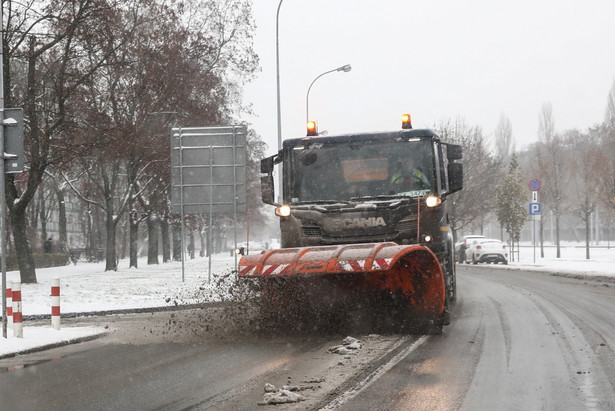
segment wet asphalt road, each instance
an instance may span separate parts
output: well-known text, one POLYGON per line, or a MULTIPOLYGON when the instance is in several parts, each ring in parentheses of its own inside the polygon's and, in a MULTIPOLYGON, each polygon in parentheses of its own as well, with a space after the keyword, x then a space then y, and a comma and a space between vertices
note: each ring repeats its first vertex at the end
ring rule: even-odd
POLYGON ((439 336, 434 336, 343 407, 349 410, 448 410, 452 409, 473 410, 560 410, 615 409, 615 284, 573 279, 546 274, 521 272, 481 266, 458 265, 458 283, 460 298, 452 324, 439 336))
POLYGON ((603 283, 542 274, 506 270, 499 267, 460 265, 458 269, 459 300, 451 323, 440 336, 390 336, 385 343, 371 346, 371 358, 337 359, 325 354, 326 348, 339 341, 338 335, 303 338, 248 338, 236 335, 213 339, 203 339, 197 334, 188 335, 195 325, 177 328, 179 340, 160 327, 160 323, 168 324, 169 314, 137 316, 132 320, 118 319, 118 333, 101 340, 0 361, 0 409, 64 409, 260 409, 264 410, 317 409, 328 406, 332 409, 357 410, 543 409, 548 410, 615 409, 615 283, 603 283), (275 406, 259 406, 264 381, 279 383, 292 375, 295 379, 324 374, 326 380, 316 389, 304 393, 311 401, 275 406))

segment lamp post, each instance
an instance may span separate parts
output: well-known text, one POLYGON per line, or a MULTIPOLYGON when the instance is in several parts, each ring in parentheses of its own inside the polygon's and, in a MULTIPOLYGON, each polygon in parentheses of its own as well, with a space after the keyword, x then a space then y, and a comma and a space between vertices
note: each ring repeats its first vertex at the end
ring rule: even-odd
MULTIPOLYGON (((276 70, 277 92, 277 126, 278 148, 278 152, 282 147, 281 113, 280 94, 280 81, 279 58, 279 16, 280 10, 283 0, 280 0, 277 10, 276 17, 276 70)), ((282 173, 282 165, 280 164, 278 171, 278 203, 281 204, 282 202, 282 186, 283 182, 282 173)))
POLYGON ((340 71, 347 72, 351 71, 351 65, 347 64, 345 65, 325 72, 316 77, 309 86, 306 97, 306 124, 309 120, 309 94, 312 87, 315 82, 321 77, 329 73, 340 71))

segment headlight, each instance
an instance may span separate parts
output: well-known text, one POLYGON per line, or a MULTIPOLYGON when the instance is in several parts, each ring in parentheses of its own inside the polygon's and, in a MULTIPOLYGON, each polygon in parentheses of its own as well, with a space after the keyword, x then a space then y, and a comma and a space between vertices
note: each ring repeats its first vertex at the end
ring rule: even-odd
POLYGON ((428 207, 434 207, 440 205, 442 201, 439 197, 431 195, 425 198, 425 203, 427 206, 428 207))
POLYGON ((290 214, 290 206, 286 205, 282 205, 282 206, 276 208, 275 213, 277 216, 284 217, 288 217, 290 214))

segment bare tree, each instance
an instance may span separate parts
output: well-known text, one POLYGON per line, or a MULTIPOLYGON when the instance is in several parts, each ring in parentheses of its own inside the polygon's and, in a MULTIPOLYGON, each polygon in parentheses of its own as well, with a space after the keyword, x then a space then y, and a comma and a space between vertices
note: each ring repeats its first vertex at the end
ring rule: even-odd
MULTIPOLYGON (((252 50, 252 20, 249 2, 234 0, 224 2, 214 1, 205 3, 189 1, 177 7, 173 6, 150 13, 151 19, 142 26, 123 50, 115 56, 122 70, 109 70, 110 85, 108 93, 112 115, 117 127, 123 129, 130 138, 123 144, 129 185, 134 189, 132 197, 147 222, 148 242, 148 264, 158 264, 158 231, 161 221, 167 222, 167 197, 160 194, 167 193, 170 183, 170 165, 167 147, 170 126, 179 120, 182 126, 229 124, 240 99, 237 85, 252 78, 257 66, 257 59, 252 50), (153 39, 151 32, 162 25, 169 28, 153 39), (144 174, 139 176, 134 171, 144 169, 144 174), (148 188, 140 178, 147 180, 148 188)), ((131 249, 136 247, 137 238, 130 238, 131 249)), ((132 219, 136 224, 140 219, 132 219)), ((130 264, 136 266, 136 260, 130 264)))
POLYGON ((607 103, 605 113, 605 120, 604 122, 606 127, 611 131, 615 131, 615 81, 614 81, 607 98, 607 103))
POLYGON ((591 217, 596 210, 598 205, 600 194, 600 181, 596 177, 596 172, 606 160, 606 159, 598 143, 597 133, 595 129, 590 129, 587 134, 578 132, 577 130, 571 130, 567 132, 567 136, 571 143, 570 164, 572 171, 571 185, 574 189, 573 200, 573 211, 585 224, 586 259, 590 259, 591 217))
MULTIPOLYGON (((532 151, 535 158, 535 162, 538 166, 538 177, 542 182, 541 195, 546 206, 543 210, 549 210, 553 211, 555 222, 556 237, 555 241, 556 245, 556 257, 561 259, 560 234, 560 218, 565 207, 565 201, 564 188, 568 170, 564 148, 564 141, 557 135, 553 118, 551 103, 545 103, 542 107, 542 111, 539 117, 539 123, 538 132, 539 142, 532 151)), ((541 256, 544 257, 544 218, 541 218, 539 227, 541 243, 541 256)))
POLYGON ((503 163, 507 165, 512 155, 515 151, 515 143, 513 135, 512 124, 508 118, 503 113, 494 132, 496 153, 499 158, 502 159, 503 163))
POLYGON ((489 151, 486 140, 479 126, 471 127, 462 119, 457 119, 443 121, 434 127, 443 140, 462 145, 464 152, 464 189, 456 194, 452 204, 450 225, 455 239, 458 231, 467 227, 476 226, 482 231, 488 214, 495 211, 495 195, 486 195, 485 187, 495 187, 499 177, 500 163, 489 151))
POLYGON ((547 102, 542 105, 541 112, 539 116, 539 124, 538 133, 539 141, 546 144, 556 136, 555 124, 552 111, 552 107, 551 103, 547 102))
POLYGON ((602 205, 607 212, 609 225, 608 226, 607 238, 610 238, 611 225, 615 216, 615 80, 607 97, 607 103, 605 113, 605 119, 599 131, 602 150, 606 157, 602 169, 599 174, 602 185, 601 193, 600 197, 602 205))
MULTIPOLYGON (((83 59, 82 49, 94 46, 100 47, 100 39, 112 34, 116 48, 122 44, 123 38, 136 24, 135 20, 118 18, 118 9, 112 1, 69 0, 61 2, 50 1, 43 4, 14 2, 2 3, 9 8, 7 26, 3 33, 5 42, 4 87, 6 104, 24 107, 24 116, 27 120, 25 144, 28 173, 25 188, 15 183, 15 175, 9 175, 6 181, 7 204, 22 283, 36 283, 36 276, 32 251, 27 232, 27 222, 26 208, 35 195, 49 165, 69 160, 70 151, 65 150, 64 138, 72 123, 72 113, 79 108, 75 104, 83 84, 105 63, 112 49, 100 49, 96 59, 83 59), (12 67, 15 73, 26 73, 21 76, 11 76, 12 67)), ((140 0, 121 3, 124 10, 130 10, 132 5, 140 0)))

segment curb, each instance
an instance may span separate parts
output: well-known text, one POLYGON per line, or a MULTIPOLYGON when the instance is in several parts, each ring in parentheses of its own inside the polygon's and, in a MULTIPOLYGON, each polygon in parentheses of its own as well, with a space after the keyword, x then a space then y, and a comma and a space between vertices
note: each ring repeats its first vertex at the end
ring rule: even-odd
POLYGON ((540 269, 535 269, 538 267, 528 266, 500 265, 498 264, 462 264, 456 263, 457 269, 462 268, 480 268, 478 269, 495 268, 507 271, 524 271, 547 275, 574 279, 579 280, 588 280, 607 283, 615 283, 615 277, 611 276, 606 276, 602 274, 584 273, 585 274, 572 273, 568 273, 556 271, 547 271, 540 269))
MULTIPOLYGON (((222 306, 229 303, 223 302, 214 302, 210 303, 190 304, 183 305, 126 309, 110 310, 90 312, 67 313, 61 315, 65 318, 90 317, 113 315, 148 313, 171 311, 176 311, 222 306)), ((101 332, 97 334, 70 339, 31 348, 6 354, 0 354, 0 360, 47 350, 78 343, 91 341, 105 336, 109 334, 108 332, 101 332)), ((51 318, 51 314, 40 314, 38 315, 32 315, 24 316, 24 321, 46 320, 51 318)))
POLYGON ((2 355, 0 355, 0 360, 15 357, 20 355, 24 355, 69 345, 84 342, 90 341, 106 336, 109 332, 102 332, 97 334, 81 337, 71 339, 41 346, 34 347, 20 351, 2 355))
MULTIPOLYGON (((61 313, 61 317, 64 318, 92 317, 101 316, 128 314, 151 313, 169 311, 177 311, 195 309, 201 309, 207 307, 220 307, 229 303, 225 302, 212 302, 210 303, 201 303, 181 305, 152 307, 122 309, 97 311, 61 313)), ((32 314, 23 316, 24 321, 48 320, 51 319, 51 314, 32 314)), ((3 318, 0 314, 0 320, 3 318)))

